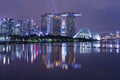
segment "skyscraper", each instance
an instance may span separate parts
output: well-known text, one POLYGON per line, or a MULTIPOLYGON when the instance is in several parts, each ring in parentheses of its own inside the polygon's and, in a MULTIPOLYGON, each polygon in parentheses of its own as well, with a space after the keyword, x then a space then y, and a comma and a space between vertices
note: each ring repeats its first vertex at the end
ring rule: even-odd
POLYGON ((41 21, 41 33, 42 31, 44 35, 51 34, 52 32, 51 19, 53 16, 51 13, 47 13, 43 15, 42 14, 41 21))
POLYGON ((13 29, 15 26, 15 20, 11 18, 3 18, 1 21, 1 33, 7 35, 11 35, 13 31, 13 29))
POLYGON ((25 33, 29 35, 32 34, 33 30, 35 29, 35 25, 36 25, 34 21, 34 20, 29 19, 31 20, 28 19, 25 24, 24 27, 25 25, 25 31, 26 29, 25 33))
POLYGON ((67 36, 69 36, 73 37, 75 34, 75 15, 72 13, 68 13, 67 20, 67 32, 68 30, 67 36))
POLYGON ((14 28, 13 29, 13 35, 21 35, 21 31, 20 26, 21 28, 20 24, 16 24, 14 28))
POLYGON ((53 35, 57 35, 66 36, 73 37, 75 34, 75 17, 77 16, 81 16, 81 14, 78 14, 70 12, 65 12, 61 14, 55 14, 53 17, 53 35))
POLYGON ((53 17, 53 35, 61 35, 61 15, 59 14, 55 14, 53 17))
POLYGON ((61 36, 67 36, 67 30, 66 21, 64 20, 62 20, 61 29, 61 36))
POLYGON ((62 13, 63 20, 64 18, 66 22, 67 31, 65 32, 67 32, 67 36, 72 37, 75 35, 75 30, 76 32, 75 27, 76 23, 75 25, 75 19, 77 16, 81 16, 81 14, 77 14, 72 12, 66 12, 62 13))

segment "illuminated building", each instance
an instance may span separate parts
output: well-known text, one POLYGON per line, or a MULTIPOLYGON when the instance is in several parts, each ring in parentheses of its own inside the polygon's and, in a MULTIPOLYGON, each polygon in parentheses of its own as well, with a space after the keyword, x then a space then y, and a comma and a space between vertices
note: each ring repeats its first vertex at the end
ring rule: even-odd
POLYGON ((120 34, 119 31, 116 31, 116 37, 119 37, 120 34))
POLYGON ((50 19, 54 16, 50 13, 47 13, 41 16, 41 33, 42 31, 44 35, 51 34, 52 33, 52 29, 51 22, 52 19, 50 19))
POLYGON ((41 32, 43 32, 43 34, 47 33, 47 19, 46 15, 42 15, 41 20, 41 32))
POLYGON ((62 20, 61 31, 61 36, 67 36, 67 30, 66 21, 64 20, 62 20))
POLYGON ((53 14, 53 16, 51 13, 47 13, 41 16, 41 33, 42 31, 44 35, 52 34, 56 36, 56 35, 59 36, 57 35, 66 36, 71 36, 72 37, 75 33, 75 17, 77 16, 81 16, 81 14, 78 14, 70 12, 66 12, 66 13, 57 14, 53 14))
POLYGON ((35 28, 36 22, 35 24, 34 20, 27 20, 27 22, 25 24, 25 31, 26 29, 25 33, 28 35, 32 34, 32 33, 35 28))
POLYGON ((65 16, 66 18, 65 17, 67 30, 66 33, 67 31, 67 36, 73 37, 75 34, 75 19, 77 16, 81 16, 81 14, 77 14, 72 12, 65 12, 61 15, 63 18, 63 20, 65 16))
POLYGON ((20 26, 21 28, 20 24, 16 24, 14 28, 13 29, 13 35, 21 35, 21 31, 20 26))
POLYGON ((13 31, 14 26, 15 28, 15 23, 14 19, 10 18, 3 18, 1 21, 1 33, 7 35, 11 35, 13 31))
POLYGON ((12 30, 12 35, 23 35, 23 30, 25 30, 23 27, 22 20, 18 20, 18 21, 14 27, 12 28, 13 32, 12 30))
POLYGON ((24 35, 25 33, 25 27, 22 20, 18 20, 17 24, 15 25, 18 26, 19 26, 20 35, 24 35))
POLYGON ((64 12, 66 13, 58 14, 54 14, 53 19, 53 35, 69 36, 72 37, 75 35, 75 17, 77 16, 81 16, 81 14, 72 13, 68 12, 64 12))
POLYGON ((61 35, 61 15, 59 14, 55 14, 53 17, 53 35, 61 35))
POLYGON ((69 36, 74 36, 75 34, 75 18, 74 14, 69 13, 67 17, 67 23, 68 29, 67 27, 68 35, 69 36))

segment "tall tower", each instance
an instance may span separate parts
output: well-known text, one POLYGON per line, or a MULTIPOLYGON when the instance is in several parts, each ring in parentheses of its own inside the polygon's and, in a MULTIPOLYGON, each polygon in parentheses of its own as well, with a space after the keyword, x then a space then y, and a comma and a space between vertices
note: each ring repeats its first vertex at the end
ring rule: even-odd
POLYGON ((21 28, 20 24, 16 24, 13 30, 13 33, 11 34, 16 35, 21 35, 21 31, 20 26, 21 28))
POLYGON ((3 18, 1 21, 1 30, 2 28, 1 33, 7 35, 11 35, 15 26, 15 20, 11 18, 3 18))
POLYGON ((81 16, 81 14, 71 13, 73 12, 69 13, 71 12, 67 12, 60 14, 56 14, 52 15, 51 13, 47 13, 43 15, 42 14, 41 21, 41 33, 42 31, 44 35, 48 34, 52 34, 56 36, 56 35, 67 36, 73 37, 75 34, 75 17, 77 16, 81 16), (50 23, 54 22, 53 23, 53 24, 50 23))
POLYGON ((59 14, 55 14, 53 17, 53 35, 61 35, 61 15, 59 14))
POLYGON ((71 12, 66 12, 62 14, 66 15, 67 18, 66 21, 67 26, 66 24, 67 28, 67 36, 72 37, 75 35, 76 29, 75 31, 76 22, 75 24, 75 19, 77 16, 81 16, 81 14, 79 14, 71 12))
POLYGON ((28 19, 25 24, 25 28, 26 32, 25 30, 26 34, 30 34, 28 35, 32 34, 32 33, 35 28, 35 24, 34 20, 30 20, 28 19))
POLYGON ((67 36, 67 30, 66 21, 64 20, 62 20, 61 27, 61 36, 67 36))
POLYGON ((42 31, 44 35, 51 34, 52 34, 52 29, 51 22, 51 18, 54 16, 50 13, 45 13, 47 14, 42 15, 41 20, 41 33, 42 31))
POLYGON ((68 13, 67 20, 67 25, 68 29, 67 27, 68 34, 66 35, 70 36, 74 36, 75 34, 75 15, 72 13, 68 13))
POLYGON ((25 23, 21 20, 18 20, 17 22, 17 26, 19 26, 19 29, 21 33, 19 34, 23 36, 24 35, 25 27, 24 29, 24 24, 22 23, 25 23))
POLYGON ((81 16, 81 14, 71 13, 73 12, 69 13, 71 12, 65 12, 61 14, 55 14, 53 17, 53 34, 56 35, 66 36, 73 37, 75 34, 75 17, 77 16, 81 16))
POLYGON ((116 37, 119 37, 120 34, 119 31, 116 31, 116 37))

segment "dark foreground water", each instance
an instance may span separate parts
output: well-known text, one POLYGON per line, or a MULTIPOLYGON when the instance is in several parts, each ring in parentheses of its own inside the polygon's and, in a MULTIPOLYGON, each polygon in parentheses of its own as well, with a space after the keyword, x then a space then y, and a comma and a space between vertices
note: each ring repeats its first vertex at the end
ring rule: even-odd
POLYGON ((99 48, 100 47, 99 44, 85 43, 55 43, 51 44, 49 43, 46 43, 42 44, 12 44, 0 45, 0 80, 120 80, 120 58, 119 49, 99 48))

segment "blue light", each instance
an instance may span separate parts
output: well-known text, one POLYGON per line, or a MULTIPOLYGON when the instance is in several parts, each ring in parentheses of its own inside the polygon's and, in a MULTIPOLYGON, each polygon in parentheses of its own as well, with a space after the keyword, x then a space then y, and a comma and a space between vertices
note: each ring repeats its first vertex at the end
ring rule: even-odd
POLYGON ((48 33, 45 34, 48 35, 48 33))
POLYGON ((24 33, 27 35, 28 37, 28 33, 24 33))
POLYGON ((80 69, 81 67, 81 65, 79 64, 74 64, 73 67, 75 69, 80 69))

